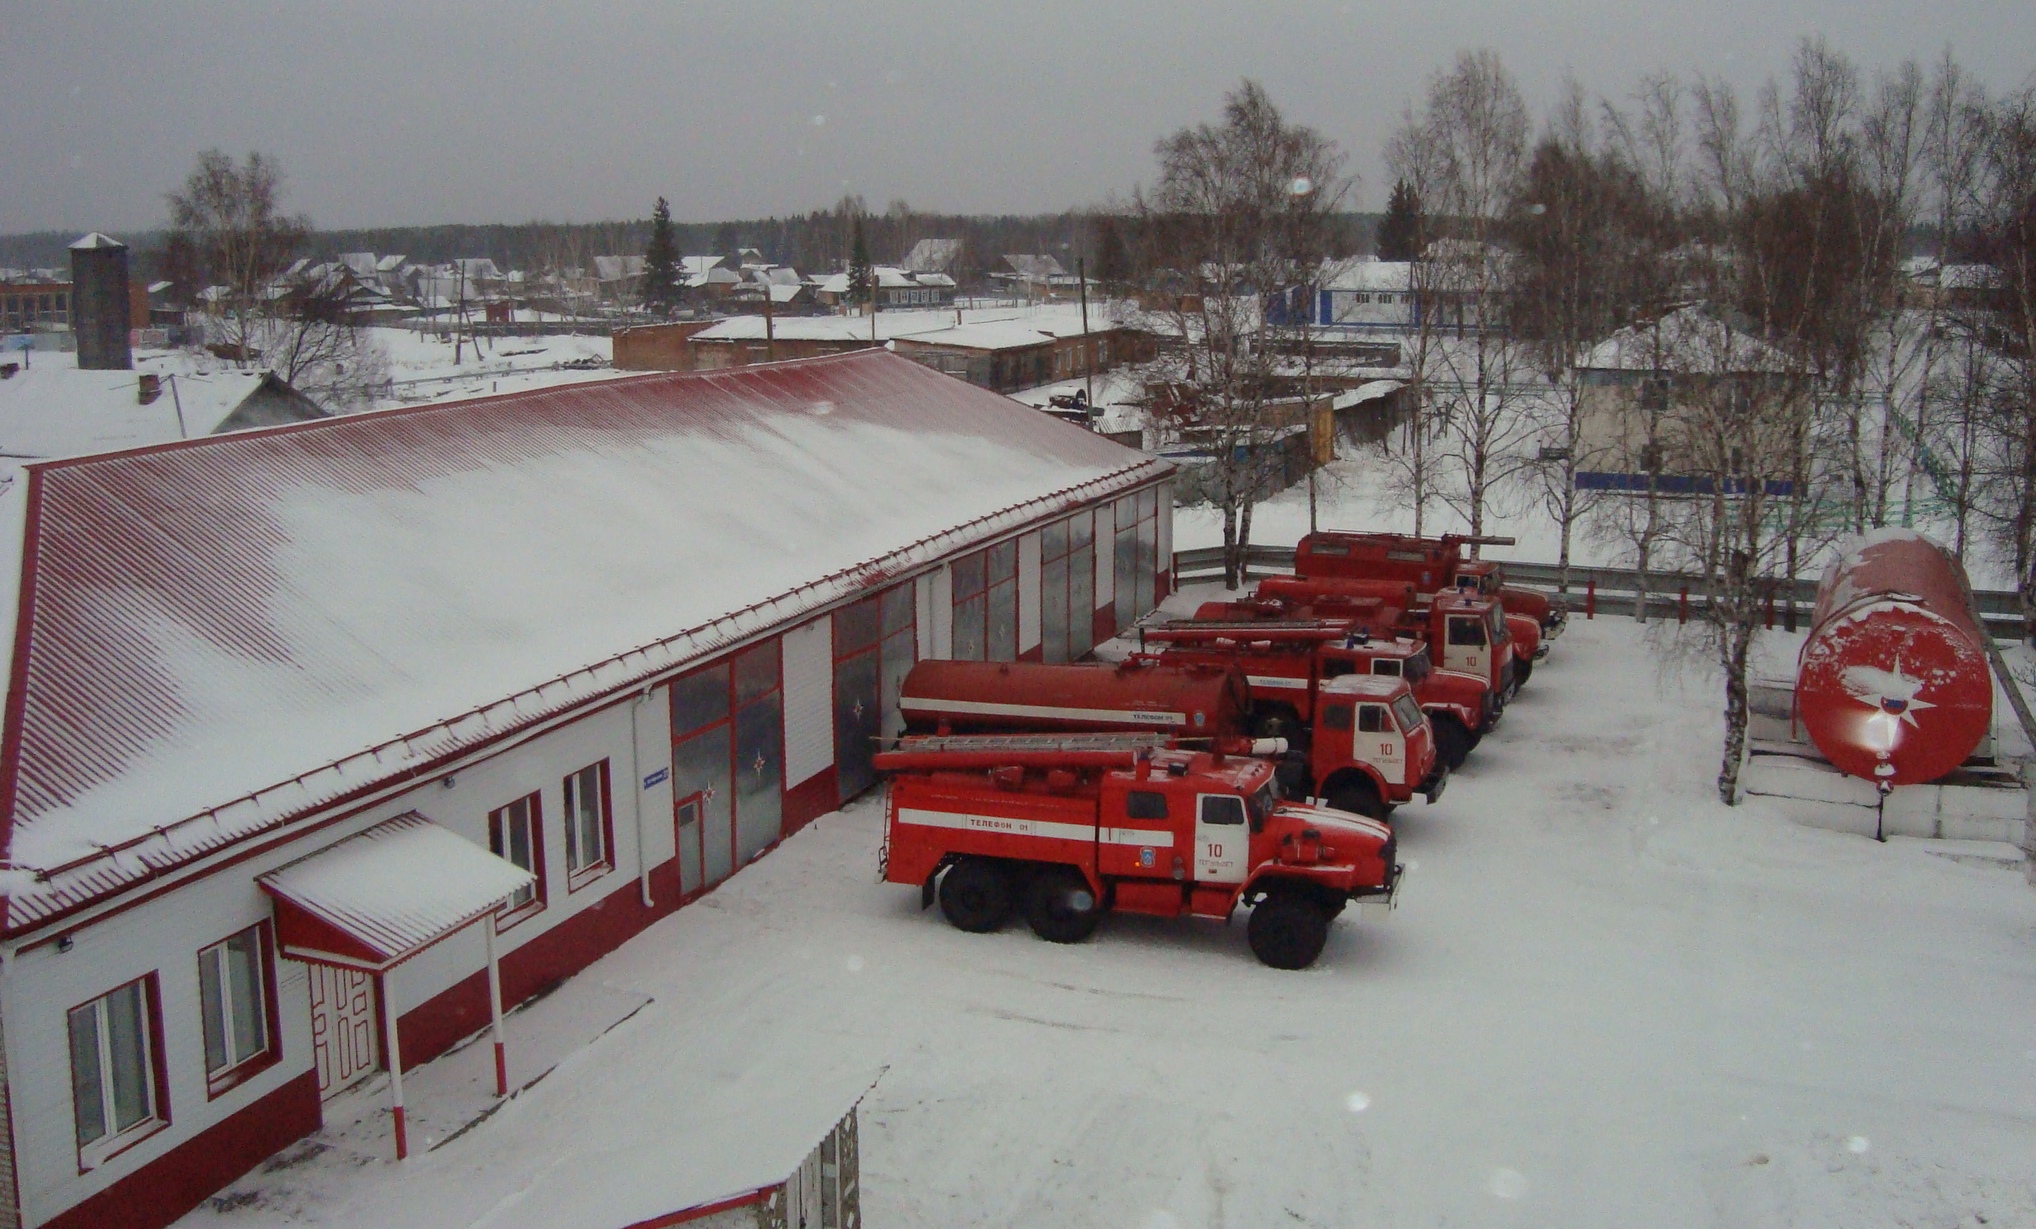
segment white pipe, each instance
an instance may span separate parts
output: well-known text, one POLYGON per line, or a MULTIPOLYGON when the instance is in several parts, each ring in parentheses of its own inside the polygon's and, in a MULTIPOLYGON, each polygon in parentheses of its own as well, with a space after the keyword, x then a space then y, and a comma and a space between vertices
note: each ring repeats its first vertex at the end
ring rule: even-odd
POLYGON ((500 975, 496 941, 497 915, 491 913, 481 920, 484 929, 487 964, 487 977, 491 1014, 491 1024, 498 1096, 507 1096, 508 1086, 500 975))
POLYGON ((390 988, 392 970, 376 976, 377 988, 382 1005, 385 1059, 390 1073, 396 1156, 399 1161, 407 1159, 408 1150, 397 1010, 390 988))
POLYGON ((639 733, 639 711, 650 697, 651 689, 647 687, 630 705, 631 744, 630 749, 630 780, 629 787, 636 841, 636 852, 639 864, 639 878, 641 901, 644 907, 650 908, 654 906, 650 877, 651 869, 647 853, 647 844, 641 795, 644 790, 640 770, 639 733))

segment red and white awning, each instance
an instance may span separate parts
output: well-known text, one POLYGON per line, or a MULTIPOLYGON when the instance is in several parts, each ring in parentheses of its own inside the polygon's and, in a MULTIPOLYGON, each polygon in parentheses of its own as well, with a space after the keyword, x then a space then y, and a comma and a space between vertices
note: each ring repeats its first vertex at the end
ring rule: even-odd
POLYGON ((381 973, 500 908, 510 895, 532 883, 535 876, 417 813, 410 811, 257 878, 275 902, 278 937, 283 954, 292 959, 381 973))

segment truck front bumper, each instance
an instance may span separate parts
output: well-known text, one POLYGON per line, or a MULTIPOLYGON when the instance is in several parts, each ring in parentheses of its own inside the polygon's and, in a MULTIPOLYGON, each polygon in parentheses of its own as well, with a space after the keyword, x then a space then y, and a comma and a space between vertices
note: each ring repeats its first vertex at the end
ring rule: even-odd
POLYGON ((1446 765, 1438 762, 1432 772, 1421 784, 1418 789, 1424 796, 1428 804, 1432 805, 1443 795, 1449 776, 1449 770, 1446 765))
POLYGON ((1384 920, 1397 907, 1397 898, 1403 878, 1403 865, 1396 863, 1390 869, 1388 882, 1381 891, 1352 898, 1361 920, 1384 920))

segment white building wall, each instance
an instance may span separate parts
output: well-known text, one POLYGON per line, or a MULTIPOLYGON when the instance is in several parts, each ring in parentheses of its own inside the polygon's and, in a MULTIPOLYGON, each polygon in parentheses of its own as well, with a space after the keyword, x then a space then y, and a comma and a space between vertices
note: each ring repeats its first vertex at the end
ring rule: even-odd
POLYGON ((1018 626, 1017 650, 1020 656, 1039 647, 1041 643, 1040 614, 1040 589, 1041 539, 1038 531, 1022 535, 1018 540, 1018 626))
MULTIPOLYGON (((671 861, 677 854, 671 779, 671 713, 669 688, 653 688, 633 709, 637 753, 632 784, 627 766, 615 779, 616 821, 619 826, 627 813, 632 828, 641 832, 641 860, 632 872, 640 876, 645 865, 654 870, 671 861), (625 794, 629 804, 625 813, 625 794)), ((618 829, 617 841, 620 845, 626 839, 618 829)), ((629 838, 634 849, 635 831, 629 838)))
POLYGON ((788 789, 796 787, 833 765, 833 658, 831 617, 825 616, 787 632, 781 637, 782 655, 785 756, 785 780, 788 789))

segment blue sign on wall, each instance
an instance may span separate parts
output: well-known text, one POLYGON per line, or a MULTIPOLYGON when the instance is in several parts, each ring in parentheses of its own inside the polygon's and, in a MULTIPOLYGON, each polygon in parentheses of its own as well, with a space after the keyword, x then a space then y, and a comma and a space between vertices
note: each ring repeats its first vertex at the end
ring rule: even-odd
POLYGON ((669 779, 670 771, 668 767, 658 769, 643 778, 643 788, 647 790, 653 788, 669 779))

